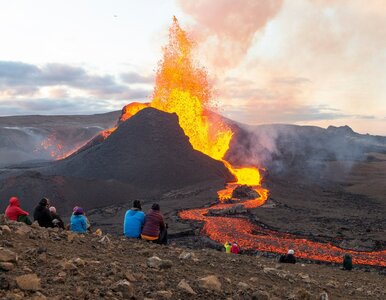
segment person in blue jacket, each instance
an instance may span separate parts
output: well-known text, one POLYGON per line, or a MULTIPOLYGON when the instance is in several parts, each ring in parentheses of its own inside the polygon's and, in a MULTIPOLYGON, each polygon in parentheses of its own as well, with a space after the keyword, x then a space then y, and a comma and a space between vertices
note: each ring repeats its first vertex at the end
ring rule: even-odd
POLYGON ((85 233, 87 232, 87 220, 85 216, 84 217, 84 212, 82 208, 80 207, 75 207, 73 211, 73 213, 70 220, 70 229, 72 232, 85 233))
POLYGON ((129 238, 138 238, 140 237, 142 228, 144 224, 145 218, 145 214, 141 210, 141 204, 139 200, 135 200, 133 203, 133 207, 129 210, 126 212, 124 220, 124 235, 129 238))

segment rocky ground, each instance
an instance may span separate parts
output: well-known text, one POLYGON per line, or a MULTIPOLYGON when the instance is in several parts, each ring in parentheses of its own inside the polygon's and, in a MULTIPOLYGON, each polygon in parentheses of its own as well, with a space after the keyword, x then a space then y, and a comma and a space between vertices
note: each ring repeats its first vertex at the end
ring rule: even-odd
POLYGON ((162 246, 142 241, 110 236, 79 235, 53 229, 43 229, 35 225, 29 226, 19 223, 9 223, 0 217, 0 299, 169 299, 361 299, 386 299, 386 278, 383 270, 354 270, 350 272, 341 270, 336 266, 317 265, 313 264, 278 265, 276 259, 252 256, 227 254, 212 249, 193 250, 172 245, 162 246))

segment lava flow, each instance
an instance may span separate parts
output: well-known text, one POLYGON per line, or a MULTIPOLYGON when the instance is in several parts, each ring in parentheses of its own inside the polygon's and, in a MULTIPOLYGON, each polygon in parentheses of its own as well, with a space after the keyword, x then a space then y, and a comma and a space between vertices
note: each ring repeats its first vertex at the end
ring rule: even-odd
MULTIPOLYGON (((227 217, 216 217, 207 215, 210 211, 233 207, 236 204, 224 204, 220 203, 209 208, 195 209, 180 212, 179 216, 183 219, 198 221, 204 222, 203 233, 209 236, 211 239, 223 244, 228 241, 237 241, 242 248, 246 249, 250 249, 267 252, 282 253, 286 253, 290 248, 295 250, 297 257, 320 261, 341 263, 344 254, 351 254, 354 263, 358 264, 380 266, 386 266, 386 250, 371 252, 366 252, 354 251, 342 249, 327 243, 314 242, 294 235, 272 231, 253 224, 246 219, 227 217)), ((266 201, 255 199, 240 203, 246 208, 251 208, 260 206, 266 201)))

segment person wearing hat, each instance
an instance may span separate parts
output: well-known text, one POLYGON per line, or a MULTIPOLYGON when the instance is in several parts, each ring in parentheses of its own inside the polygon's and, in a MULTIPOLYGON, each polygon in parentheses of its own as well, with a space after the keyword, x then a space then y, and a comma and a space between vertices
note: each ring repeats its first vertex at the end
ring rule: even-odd
POLYGON ((70 230, 73 232, 82 233, 86 233, 87 231, 87 220, 85 216, 84 217, 84 212, 82 208, 82 207, 75 206, 73 210, 73 213, 70 219, 70 230))
POLYGON ((145 221, 145 216, 144 212, 141 211, 141 204, 139 200, 135 200, 133 203, 133 207, 125 213, 124 224, 123 232, 124 230, 124 235, 129 238, 139 238, 141 234, 141 231, 145 221))
POLYGON ((53 222, 52 224, 53 219, 51 214, 49 210, 50 204, 48 199, 47 198, 43 198, 36 207, 34 211, 34 220, 38 222, 39 226, 48 228, 49 227, 54 227, 53 222))
POLYGON ((167 244, 167 229, 162 215, 160 212, 160 207, 158 203, 153 204, 151 210, 147 214, 145 218, 145 222, 142 230, 141 237, 142 239, 165 245, 167 244))
POLYGON ((237 242, 233 242, 233 244, 230 250, 231 253, 235 254, 239 254, 240 252, 240 248, 237 242))
POLYGON ((229 254, 231 253, 231 246, 232 246, 230 242, 227 241, 224 245, 225 251, 228 255, 229 254))
POLYGON ((279 261, 281 263, 290 263, 295 264, 296 262, 295 251, 293 249, 289 249, 286 255, 281 255, 279 261))
POLYGON ((55 207, 51 206, 49 209, 50 212, 52 216, 53 220, 52 222, 53 222, 54 227, 59 227, 57 228, 65 229, 64 223, 60 217, 57 213, 57 211, 55 207))

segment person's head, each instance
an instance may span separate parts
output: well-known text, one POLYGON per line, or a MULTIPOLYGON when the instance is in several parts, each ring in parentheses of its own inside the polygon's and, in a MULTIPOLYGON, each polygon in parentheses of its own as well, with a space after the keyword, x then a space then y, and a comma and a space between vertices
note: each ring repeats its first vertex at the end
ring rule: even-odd
POLYGON ((9 204, 12 206, 19 206, 20 204, 19 205, 19 201, 18 197, 14 196, 9 199, 9 204))
POLYGON ((287 254, 292 255, 296 254, 295 253, 293 249, 289 249, 287 254))
POLYGON ((49 207, 49 200, 46 198, 42 198, 39 203, 39 205, 45 207, 49 207))
POLYGON ((82 207, 77 206, 75 207, 74 207, 73 211, 74 215, 83 215, 84 213, 83 209, 82 208, 82 207))
POLYGON ((51 213, 56 214, 56 208, 52 206, 49 208, 49 209, 51 213))
POLYGON ((133 204, 133 208, 136 208, 140 210, 142 209, 141 204, 142 203, 138 200, 134 200, 133 204))
POLYGON ((151 208, 152 210, 159 211, 160 209, 160 207, 158 203, 154 203, 151 208))
POLYGON ((235 245, 237 245, 237 242, 235 241, 232 243, 235 245))
POLYGON ((349 254, 345 254, 344 257, 345 260, 351 259, 351 256, 349 254))

